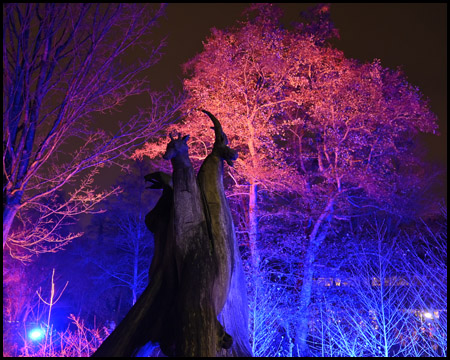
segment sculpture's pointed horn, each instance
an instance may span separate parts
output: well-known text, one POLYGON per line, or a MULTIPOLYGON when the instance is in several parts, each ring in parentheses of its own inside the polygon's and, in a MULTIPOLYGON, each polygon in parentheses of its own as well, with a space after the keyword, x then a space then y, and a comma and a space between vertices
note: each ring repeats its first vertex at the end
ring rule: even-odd
POLYGON ((218 143, 225 144, 225 146, 228 142, 228 141, 222 129, 222 127, 218 119, 212 114, 208 111, 204 110, 200 110, 204 113, 209 116, 212 121, 214 125, 215 137, 215 142, 218 143))

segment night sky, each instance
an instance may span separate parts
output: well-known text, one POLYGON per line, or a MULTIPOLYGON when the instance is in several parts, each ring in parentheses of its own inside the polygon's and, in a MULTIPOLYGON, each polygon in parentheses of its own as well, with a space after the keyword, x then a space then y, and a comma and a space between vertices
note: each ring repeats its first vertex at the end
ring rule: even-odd
MULTIPOLYGON (((419 87, 423 94, 430 99, 432 109, 438 116, 441 136, 423 136, 424 141, 429 149, 428 160, 446 166, 447 162, 447 3, 424 4, 344 4, 336 3, 331 5, 331 16, 340 33, 340 39, 333 42, 334 46, 343 51, 347 57, 371 62, 375 57, 380 59, 383 66, 395 69, 399 66, 404 70, 410 83, 419 87)), ((177 3, 168 5, 165 18, 160 21, 160 26, 154 36, 168 36, 164 55, 160 62, 151 69, 148 76, 155 89, 162 89, 168 85, 172 85, 176 88, 181 88, 182 78, 181 65, 198 53, 202 51, 202 43, 210 33, 212 27, 222 29, 235 24, 241 17, 242 11, 248 7, 249 3, 177 3)), ((281 4, 277 4, 285 11, 284 22, 288 24, 298 20, 299 13, 314 4, 297 3, 281 4)), ((446 189, 441 190, 446 194, 446 189)))

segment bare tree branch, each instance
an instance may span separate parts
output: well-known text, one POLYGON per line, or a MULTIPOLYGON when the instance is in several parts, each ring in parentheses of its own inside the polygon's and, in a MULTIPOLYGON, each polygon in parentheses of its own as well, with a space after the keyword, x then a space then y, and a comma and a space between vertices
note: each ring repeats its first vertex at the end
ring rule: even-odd
MULTIPOLYGON (((59 248, 65 243, 57 230, 65 221, 79 214, 93 212, 96 204, 118 190, 98 192, 94 186, 94 176, 105 166, 117 165, 139 145, 153 136, 175 118, 180 99, 171 92, 158 93, 149 91, 148 81, 140 75, 160 59, 164 39, 153 45, 148 36, 164 12, 165 5, 149 4, 6 4, 3 9, 4 26, 3 41, 3 185, 4 205, 3 248, 8 247, 13 253, 16 245, 32 254, 59 248), (115 131, 107 131, 99 127, 97 120, 123 106, 129 97, 145 93, 148 97, 148 107, 129 118, 122 117, 120 123, 110 122, 115 131), (60 192, 69 194, 66 199, 56 202, 60 192), (135 60, 129 61, 129 52, 133 52, 135 60), (40 226, 34 228, 27 228, 34 222, 40 226)), ((66 237, 72 239, 75 235, 66 237)))

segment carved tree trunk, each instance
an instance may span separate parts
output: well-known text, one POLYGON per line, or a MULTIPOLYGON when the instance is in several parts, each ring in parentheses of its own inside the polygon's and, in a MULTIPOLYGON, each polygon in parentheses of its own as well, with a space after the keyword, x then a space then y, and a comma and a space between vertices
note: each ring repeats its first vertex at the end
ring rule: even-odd
POLYGON ((231 280, 231 275, 234 264, 234 229, 230 210, 224 192, 222 179, 223 175, 223 161, 214 155, 209 155, 203 163, 198 174, 198 181, 204 200, 206 211, 206 215, 213 242, 214 256, 218 273, 214 285, 214 297, 215 307, 218 314, 222 310, 227 298, 231 280))
POLYGON ((207 218, 212 236, 216 261, 218 265, 218 274, 214 289, 214 295, 217 313, 220 313, 219 319, 225 330, 233 339, 233 344, 230 349, 221 351, 220 356, 252 356, 249 342, 248 325, 248 308, 246 283, 239 251, 235 236, 235 231, 230 209, 223 185, 223 162, 227 161, 230 166, 237 157, 237 152, 226 146, 228 142, 219 122, 210 112, 202 111, 210 117, 214 124, 215 140, 213 151, 204 161, 199 171, 198 176, 199 185, 204 197, 207 211, 207 218))
POLYGON ((180 283, 177 299, 177 312, 180 319, 180 324, 176 338, 176 356, 214 357, 217 351, 218 337, 217 319, 214 307, 213 292, 214 278, 217 272, 217 266, 213 260, 212 253, 213 249, 208 232, 201 195, 192 166, 184 168, 174 169, 173 175, 175 212, 174 210, 174 229, 176 249, 176 259, 180 283))
POLYGON ((226 146, 226 136, 222 133, 219 122, 215 118, 216 142, 212 153, 205 161, 199 174, 199 186, 188 156, 186 142, 188 137, 172 139, 163 158, 172 159, 173 171, 173 192, 168 175, 161 173, 148 174, 145 178, 155 184, 150 188, 164 188, 163 194, 155 208, 146 216, 146 225, 155 235, 155 252, 149 273, 150 281, 149 285, 121 323, 92 356, 144 356, 149 342, 158 342, 163 352, 170 356, 212 357, 221 356, 251 356, 248 338, 248 310, 245 281, 240 255, 236 242, 231 214, 223 187, 223 160, 230 162, 236 159, 237 153, 226 146), (222 311, 220 317, 226 325, 226 330, 236 337, 235 344, 216 317, 222 311))

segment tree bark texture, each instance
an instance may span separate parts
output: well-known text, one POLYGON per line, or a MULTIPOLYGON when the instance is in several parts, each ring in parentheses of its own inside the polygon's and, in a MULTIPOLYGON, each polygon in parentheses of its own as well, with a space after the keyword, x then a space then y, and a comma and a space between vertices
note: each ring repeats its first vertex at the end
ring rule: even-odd
POLYGON ((213 241, 215 260, 218 265, 218 274, 214 288, 214 296, 217 312, 220 320, 225 330, 233 339, 233 344, 230 349, 222 350, 220 356, 252 356, 249 339, 248 328, 248 308, 246 284, 242 263, 235 235, 235 231, 230 209, 225 194, 223 182, 223 175, 224 161, 231 165, 238 155, 236 151, 229 148, 227 138, 218 120, 208 111, 203 111, 213 121, 215 133, 215 141, 212 153, 205 159, 198 173, 199 186, 204 197, 207 219, 213 241))
POLYGON ((257 246, 259 234, 258 223, 257 210, 258 206, 257 197, 257 185, 253 180, 250 184, 249 193, 249 240, 251 256, 251 263, 254 272, 259 268, 260 258, 257 246))
POLYGON ((4 250, 6 244, 9 233, 14 219, 18 209, 18 205, 11 205, 7 203, 5 205, 4 203, 3 214, 3 248, 4 250))

